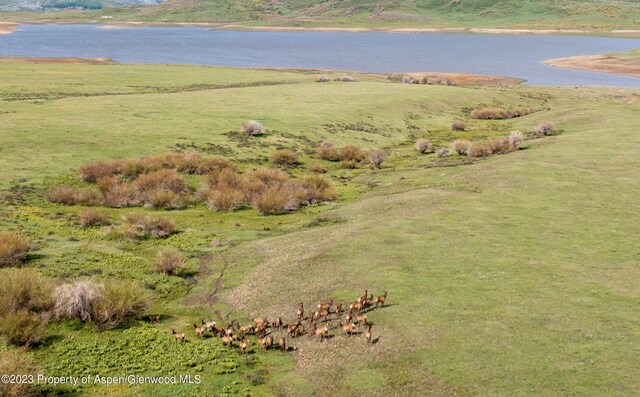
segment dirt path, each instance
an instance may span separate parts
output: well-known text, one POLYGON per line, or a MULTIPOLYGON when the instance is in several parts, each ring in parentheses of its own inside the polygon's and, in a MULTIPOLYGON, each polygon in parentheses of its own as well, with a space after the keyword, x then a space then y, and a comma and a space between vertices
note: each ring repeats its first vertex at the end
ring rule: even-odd
POLYGON ((640 63, 636 63, 617 58, 606 54, 597 55, 579 56, 565 58, 555 59, 544 61, 545 64, 550 66, 564 68, 592 71, 631 76, 636 77, 640 77, 640 63))

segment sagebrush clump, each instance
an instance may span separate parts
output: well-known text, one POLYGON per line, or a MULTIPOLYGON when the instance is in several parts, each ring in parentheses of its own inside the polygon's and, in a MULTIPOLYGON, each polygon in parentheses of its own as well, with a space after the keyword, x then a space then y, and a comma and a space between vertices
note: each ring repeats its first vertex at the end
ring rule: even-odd
POLYGON ((165 238, 171 235, 175 230, 175 224, 170 218, 145 214, 129 214, 124 216, 123 220, 123 224, 125 235, 138 238, 165 238))
POLYGON ((274 164, 283 167, 291 167, 295 166, 298 162, 298 156, 296 152, 290 149, 279 149, 272 153, 270 157, 270 161, 274 164))
POLYGON ((382 150, 375 150, 368 153, 368 159, 371 165, 376 169, 380 169, 382 164, 387 158, 387 157, 386 153, 382 150))
POLYGON ((540 137, 549 135, 556 132, 556 128, 554 123, 550 122, 543 122, 539 124, 538 124, 534 130, 534 134, 536 137, 540 137))
POLYGON ((320 144, 316 150, 317 155, 323 160, 334 161, 339 161, 338 151, 332 143, 324 141, 320 144))
POLYGON ((466 122, 458 120, 451 122, 451 129, 454 131, 464 131, 468 128, 468 124, 466 122))
POLYGON ((266 129, 263 125, 263 124, 255 120, 251 120, 246 122, 245 122, 242 127, 243 132, 247 135, 250 136, 255 136, 262 135, 266 133, 266 129))
POLYGON ((520 147, 520 146, 524 140, 524 135, 519 131, 513 131, 509 134, 508 139, 510 144, 512 148, 516 149, 520 147))
POLYGON ((156 256, 154 263, 154 267, 157 272, 170 276, 174 274, 176 270, 180 269, 185 263, 185 259, 179 252, 173 251, 160 251, 156 256))
POLYGON ((80 224, 83 227, 107 226, 110 222, 110 215, 104 211, 100 211, 93 209, 88 209, 83 211, 78 215, 80 224))
POLYGON ((420 153, 423 154, 427 153, 430 150, 432 146, 430 141, 426 139, 421 138, 416 141, 415 146, 416 150, 420 153))
POLYGON ((494 120, 498 120, 511 118, 515 118, 525 116, 534 112, 534 111, 531 107, 525 108, 508 109, 492 107, 486 107, 482 108, 475 109, 471 111, 470 116, 475 119, 494 120))
POLYGON ((11 232, 0 232, 0 267, 9 266, 20 264, 30 250, 31 248, 31 244, 29 240, 17 233, 11 232))
POLYGON ((469 146, 470 145, 469 141, 465 140, 457 139, 459 140, 454 140, 452 144, 453 146, 453 150, 459 155, 466 155, 468 154, 469 146))

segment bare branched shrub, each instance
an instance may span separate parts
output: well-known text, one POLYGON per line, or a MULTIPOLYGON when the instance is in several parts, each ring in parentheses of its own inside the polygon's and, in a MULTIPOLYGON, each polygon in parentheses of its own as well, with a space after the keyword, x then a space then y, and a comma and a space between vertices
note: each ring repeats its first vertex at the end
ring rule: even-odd
POLYGON ((403 76, 402 79, 402 83, 405 84, 419 84, 420 82, 420 80, 415 78, 411 76, 403 76))
POLYGON ((154 266, 156 271, 169 276, 173 275, 175 271, 182 267, 185 263, 185 259, 179 252, 173 251, 162 251, 157 254, 154 262, 154 266))
POLYGON ((339 153, 339 158, 341 161, 345 161, 362 162, 367 158, 367 154, 363 150, 356 146, 349 145, 342 148, 339 153))
POLYGON ((325 173, 327 172, 327 168, 322 164, 318 163, 313 163, 309 166, 309 170, 312 172, 317 173, 325 173))
POLYGON ((25 310, 20 310, 13 313, 9 313, 3 316, 0 322, 0 333, 4 336, 7 343, 17 346, 24 346, 28 347, 33 346, 41 342, 44 337, 44 328, 46 321, 41 314, 36 313, 25 310))
POLYGON ((421 138, 416 141, 415 146, 416 149, 419 153, 424 154, 428 152, 431 148, 431 143, 428 139, 421 138))
POLYGON ((31 248, 31 244, 29 240, 19 234, 12 232, 0 232, 0 267, 16 265, 22 261, 31 248))
POLYGON ((449 149, 444 147, 438 150, 437 155, 439 158, 443 158, 449 156, 449 149))
POLYGON ((356 79, 351 76, 347 75, 343 75, 335 79, 336 81, 345 82, 353 82, 357 81, 356 79))
POLYGON ((540 137, 549 135, 556 132, 556 128, 553 122, 543 122, 539 124, 538 124, 534 130, 534 134, 536 137, 540 137))
POLYGON ((382 150, 375 150, 370 152, 369 151, 368 157, 369 163, 376 169, 380 169, 382 164, 387 158, 387 157, 386 153, 382 150))
POLYGON ((473 144, 469 150, 469 156, 474 157, 484 157, 489 156, 492 154, 492 150, 491 146, 487 143, 479 142, 473 144))
POLYGON ((468 124, 466 122, 458 120, 454 120, 451 125, 451 129, 454 131, 464 131, 468 128, 468 124))
POLYGON ((515 149, 519 148, 520 146, 524 140, 524 135, 519 131, 512 131, 509 135, 508 139, 509 141, 510 146, 515 149))
POLYGON ((324 141, 320 144, 316 150, 317 155, 323 160, 334 161, 338 161, 339 159, 338 153, 334 145, 329 142, 324 141))
POLYGON ((175 230, 174 222, 170 218, 143 214, 128 214, 123 218, 124 223, 123 225, 125 234, 131 237, 142 238, 164 238, 170 236, 175 230))
POLYGON ((59 318, 78 319, 86 322, 91 320, 93 306, 98 300, 103 299, 104 293, 104 285, 92 281, 82 280, 68 284, 64 284, 55 289, 55 313, 59 318))
POLYGON ((79 222, 82 227, 87 227, 104 226, 109 224, 110 218, 109 214, 103 211, 99 211, 94 209, 89 209, 82 211, 79 215, 79 222))
MULTIPOLYGON (((35 363, 24 351, 11 349, 0 352, 0 374, 10 374, 24 376, 32 376, 37 379, 37 375, 42 372, 35 363)), ((15 382, 0 382, 0 396, 7 397, 31 397, 37 394, 33 385, 28 382, 21 383, 15 382)))
POLYGON ((469 148, 469 141, 460 139, 453 141, 453 150, 459 155, 467 155, 469 148))
POLYGON ((320 76, 316 78, 316 82, 328 82, 332 80, 327 76, 320 76))
POLYGON ((290 149, 279 149, 272 153, 270 157, 271 162, 282 167, 290 167, 295 166, 298 162, 298 156, 296 152, 290 149))
POLYGON ((511 146, 508 138, 497 138, 488 142, 492 154, 502 154, 510 152, 511 148, 511 146))
POLYGON ((242 128, 244 133, 249 136, 254 136, 261 135, 266 133, 266 130, 262 123, 259 122, 255 120, 251 120, 249 121, 244 123, 242 128))

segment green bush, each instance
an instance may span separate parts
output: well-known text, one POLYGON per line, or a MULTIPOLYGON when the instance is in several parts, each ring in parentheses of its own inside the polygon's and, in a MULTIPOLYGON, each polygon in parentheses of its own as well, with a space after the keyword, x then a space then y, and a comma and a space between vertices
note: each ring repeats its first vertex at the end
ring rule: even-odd
POLYGON ((17 346, 24 346, 29 347, 40 343, 44 337, 44 328, 46 322, 41 314, 27 311, 29 310, 18 310, 18 311, 4 315, 0 324, 0 333, 4 336, 7 343, 17 346))

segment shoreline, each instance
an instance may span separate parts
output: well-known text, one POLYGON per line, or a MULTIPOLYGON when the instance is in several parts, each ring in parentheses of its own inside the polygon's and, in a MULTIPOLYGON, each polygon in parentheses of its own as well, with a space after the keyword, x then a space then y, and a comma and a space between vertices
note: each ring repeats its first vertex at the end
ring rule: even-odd
POLYGON ((329 26, 307 27, 285 26, 255 26, 213 22, 157 22, 135 21, 112 21, 107 19, 99 20, 77 21, 51 21, 47 20, 24 22, 0 22, 0 34, 10 34, 16 31, 17 25, 62 24, 80 24, 95 25, 101 29, 129 29, 147 27, 201 27, 213 30, 271 32, 342 32, 365 33, 373 32, 405 34, 428 33, 454 33, 477 34, 508 35, 577 35, 623 37, 636 38, 640 37, 640 29, 591 30, 587 29, 551 29, 511 28, 479 28, 457 27, 333 27, 329 26))
POLYGON ((542 62, 548 66, 569 69, 605 73, 617 75, 621 75, 640 78, 640 64, 632 63, 608 54, 600 54, 596 55, 590 55, 578 56, 546 60, 542 62))

